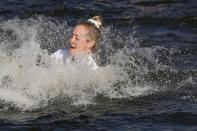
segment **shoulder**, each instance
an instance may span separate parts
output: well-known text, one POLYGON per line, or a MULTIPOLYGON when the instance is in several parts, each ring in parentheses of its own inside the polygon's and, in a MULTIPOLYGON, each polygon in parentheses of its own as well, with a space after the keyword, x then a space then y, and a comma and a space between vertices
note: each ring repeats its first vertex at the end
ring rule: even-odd
POLYGON ((58 50, 51 55, 51 58, 54 63, 65 64, 67 60, 68 57, 70 56, 69 51, 68 49, 61 49, 59 50, 58 50))
POLYGON ((62 57, 61 50, 58 50, 52 54, 51 57, 51 58, 55 58, 53 59, 58 58, 62 57))
POLYGON ((69 50, 67 49, 62 49, 58 50, 51 55, 51 58, 59 58, 64 56, 65 55, 69 55, 69 50))
POLYGON ((67 49, 61 49, 60 52, 65 55, 69 55, 69 50, 67 49))

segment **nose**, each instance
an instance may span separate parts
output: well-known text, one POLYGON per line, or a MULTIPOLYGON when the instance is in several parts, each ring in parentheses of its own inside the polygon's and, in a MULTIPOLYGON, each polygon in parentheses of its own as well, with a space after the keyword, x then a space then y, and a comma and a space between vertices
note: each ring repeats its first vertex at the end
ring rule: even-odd
POLYGON ((74 37, 72 35, 70 38, 70 43, 73 43, 74 41, 74 37))
POLYGON ((70 39, 70 47, 75 47, 75 40, 73 36, 71 36, 70 39))

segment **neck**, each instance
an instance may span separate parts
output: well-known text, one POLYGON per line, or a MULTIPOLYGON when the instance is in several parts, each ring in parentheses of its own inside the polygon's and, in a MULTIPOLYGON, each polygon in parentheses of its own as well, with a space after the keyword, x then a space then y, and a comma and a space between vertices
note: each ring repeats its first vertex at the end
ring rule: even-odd
POLYGON ((87 49, 89 50, 86 50, 78 52, 70 52, 69 50, 69 54, 72 55, 76 55, 82 53, 86 54, 87 55, 91 55, 92 54, 91 50, 87 49))

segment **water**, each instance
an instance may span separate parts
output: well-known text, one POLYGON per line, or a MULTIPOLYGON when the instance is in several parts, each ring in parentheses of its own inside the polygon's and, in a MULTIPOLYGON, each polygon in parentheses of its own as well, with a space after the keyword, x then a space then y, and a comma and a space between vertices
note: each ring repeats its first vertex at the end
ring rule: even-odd
POLYGON ((33 0, 29 1, 25 0, 4 0, 0 2, 0 130, 39 130, 43 129, 48 130, 197 130, 197 88, 197 25, 197 1, 193 0, 172 0, 158 1, 154 0, 148 1, 143 0, 107 1, 100 0, 94 1, 84 1, 78 0, 74 1, 52 0, 47 0, 43 1, 33 0), (72 65, 61 66, 61 65, 51 66, 50 54, 59 49, 68 47, 68 40, 75 25, 79 20, 90 18, 95 15, 101 15, 105 23, 99 50, 96 56, 96 61, 100 66, 98 70, 94 71, 89 71, 85 66, 79 67, 72 65))

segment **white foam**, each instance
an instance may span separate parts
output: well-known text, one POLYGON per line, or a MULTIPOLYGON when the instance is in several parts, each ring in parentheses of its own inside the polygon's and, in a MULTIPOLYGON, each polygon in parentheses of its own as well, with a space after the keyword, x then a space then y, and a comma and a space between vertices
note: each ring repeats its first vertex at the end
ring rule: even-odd
POLYGON ((28 110, 32 108, 34 108, 35 105, 36 107, 38 103, 32 99, 28 99, 25 94, 21 94, 23 93, 17 90, 9 89, 0 89, 0 99, 9 104, 10 103, 12 105, 22 109, 23 110, 28 110))
MULTIPOLYGON (((128 62, 129 60, 128 56, 124 56, 124 51, 118 52, 110 59, 118 64, 110 64, 107 66, 100 67, 94 71, 90 70, 85 66, 78 66, 70 64, 64 65, 49 66, 50 62, 50 56, 47 51, 40 48, 40 41, 38 35, 42 35, 37 32, 44 28, 38 27, 45 24, 49 24, 48 28, 52 29, 54 28, 58 29, 62 29, 65 25, 59 25, 60 27, 53 26, 50 22, 48 23, 41 18, 38 20, 25 20, 15 19, 7 21, 1 24, 4 30, 12 30, 17 37, 16 39, 21 42, 20 47, 16 49, 11 50, 11 55, 6 52, 0 52, 0 100, 22 110, 31 110, 45 106, 46 106, 51 102, 55 101, 60 98, 58 101, 66 101, 62 98, 69 98, 74 105, 85 104, 94 104, 93 100, 99 93, 109 98, 119 98, 142 95, 146 92, 151 89, 151 86, 146 86, 142 87, 133 85, 130 79, 125 69, 130 67, 123 67, 119 65, 120 64, 128 62), (41 57, 40 61, 45 64, 36 65, 37 61, 38 55, 41 57), (124 81, 127 84, 120 84, 124 81)), ((13 44, 12 41, 8 42, 9 47, 12 47, 14 43, 13 44)), ((0 49, 5 48, 1 42, 0 49)), ((139 69, 138 65, 132 64, 139 69)))

